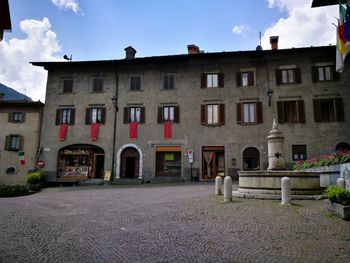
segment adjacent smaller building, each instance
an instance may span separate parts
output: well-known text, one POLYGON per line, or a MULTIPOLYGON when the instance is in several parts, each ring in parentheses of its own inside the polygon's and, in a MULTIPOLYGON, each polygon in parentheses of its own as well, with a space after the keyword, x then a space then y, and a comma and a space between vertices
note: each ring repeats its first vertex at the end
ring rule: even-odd
POLYGON ((0 121, 1 125, 0 134, 0 184, 6 184, 10 185, 17 184, 25 184, 27 172, 36 168, 41 149, 39 146, 41 125, 42 121, 42 116, 44 104, 40 102, 22 101, 4 101, 0 100, 0 121))

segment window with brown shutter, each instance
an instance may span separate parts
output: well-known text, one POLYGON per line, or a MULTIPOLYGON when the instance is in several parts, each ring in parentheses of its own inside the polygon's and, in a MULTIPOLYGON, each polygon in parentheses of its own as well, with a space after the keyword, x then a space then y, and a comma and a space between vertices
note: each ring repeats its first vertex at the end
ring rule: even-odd
POLYGON ((204 125, 214 126, 223 125, 225 124, 225 105, 223 104, 208 104, 206 105, 201 105, 201 124, 204 125))
POLYGON ((23 123, 25 120, 25 113, 21 112, 10 112, 8 117, 8 121, 12 123, 23 123))
POLYGON ((97 123, 101 124, 105 124, 106 112, 106 108, 103 108, 99 107, 97 108, 90 108, 86 109, 86 116, 85 120, 86 124, 93 124, 97 123))
POLYGON ((344 111, 342 98, 338 98, 334 99, 335 104, 336 116, 336 121, 344 121, 344 111))
POLYGON ((258 124, 263 123, 262 103, 258 101, 259 102, 251 102, 237 103, 236 109, 237 111, 237 124, 258 124))
POLYGON ((250 70, 252 71, 242 71, 237 74, 237 86, 247 87, 256 85, 255 84, 255 75, 254 70, 250 70))
POLYGON ((145 108, 143 107, 125 107, 124 110, 123 124, 128 124, 134 122, 141 124, 145 123, 145 108))
POLYGON ((180 111, 179 106, 164 106, 162 107, 158 107, 158 123, 163 123, 166 121, 170 121, 174 123, 179 123, 180 121, 180 111))
POLYGON ((74 80, 72 79, 64 79, 63 82, 63 93, 71 93, 73 92, 73 88, 74 80))
POLYGON ((236 108, 236 114, 237 120, 237 124, 242 124, 242 103, 237 103, 236 108))
POLYGON ((313 102, 314 119, 315 122, 321 122, 322 120, 321 116, 321 112, 320 99, 314 99, 313 102))
POLYGON ((225 123, 225 104, 220 104, 219 107, 220 111, 219 109, 219 123, 222 125, 226 124, 225 123))
POLYGON ((277 101, 277 108, 278 122, 282 124, 283 123, 304 123, 305 121, 305 117, 304 102, 303 100, 299 100, 297 101, 277 101))
POLYGON ((289 68, 287 69, 278 69, 275 71, 276 79, 276 83, 277 85, 284 84, 291 84, 296 83, 300 84, 301 82, 301 69, 299 68, 289 68))
POLYGON ((224 86, 224 74, 222 73, 207 73, 205 74, 201 74, 201 88, 218 88, 216 87, 223 88, 224 86))
POLYGON ((136 91, 141 90, 141 76, 133 75, 129 77, 130 86, 130 90, 132 91, 136 91))
POLYGON ((314 116, 315 122, 325 122, 340 121, 344 121, 344 112, 342 98, 331 98, 329 99, 314 99, 313 103, 314 109, 314 116))
POLYGON ((24 137, 20 135, 15 135, 11 134, 11 135, 6 136, 5 145, 5 150, 10 151, 19 151, 23 150, 24 141, 24 137))
POLYGON ((102 78, 95 78, 94 77, 93 82, 92 92, 103 92, 104 79, 102 78))
POLYGON ((206 105, 201 105, 201 116, 200 114, 201 118, 201 125, 206 125, 206 105))
POLYGON ((257 110, 256 108, 257 119, 257 123, 263 123, 263 113, 262 106, 262 102, 256 102, 256 106, 257 110))
POLYGON ((163 89, 168 90, 173 90, 175 87, 175 74, 171 73, 167 74, 165 74, 164 77, 164 82, 163 89))
POLYGON ((224 86, 224 74, 223 73, 219 73, 218 76, 218 86, 219 88, 223 88, 224 86))
POLYGON ((326 65, 324 66, 313 66, 312 69, 312 79, 313 83, 320 82, 334 81, 338 81, 339 79, 339 74, 336 72, 335 67, 334 65, 326 65))
POLYGON ((75 121, 75 109, 70 108, 68 109, 57 109, 56 112, 56 125, 66 124, 70 125, 74 125, 75 121))

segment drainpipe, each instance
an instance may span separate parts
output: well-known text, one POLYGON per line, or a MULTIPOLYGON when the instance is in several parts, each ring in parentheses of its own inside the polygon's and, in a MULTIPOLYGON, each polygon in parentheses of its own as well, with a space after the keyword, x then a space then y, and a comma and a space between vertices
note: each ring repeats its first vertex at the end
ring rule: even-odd
POLYGON ((116 85, 115 94, 113 98, 112 97, 112 101, 114 108, 114 116, 113 133, 113 137, 112 162, 112 175, 110 179, 112 181, 114 180, 116 171, 115 153, 116 141, 116 120, 118 108, 118 75, 116 71, 115 72, 115 81, 116 85))

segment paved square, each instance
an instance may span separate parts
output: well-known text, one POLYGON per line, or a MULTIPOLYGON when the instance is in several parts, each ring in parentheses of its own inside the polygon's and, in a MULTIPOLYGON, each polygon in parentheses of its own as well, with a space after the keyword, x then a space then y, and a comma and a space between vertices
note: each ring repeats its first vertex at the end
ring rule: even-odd
POLYGON ((31 196, 0 199, 0 262, 191 262, 350 262, 350 223, 328 214, 326 201, 295 201, 293 206, 281 206, 278 201, 236 199, 231 203, 222 203, 222 197, 218 198, 214 196, 214 186, 210 184, 187 184, 183 185, 171 185, 109 186, 52 188, 31 196))

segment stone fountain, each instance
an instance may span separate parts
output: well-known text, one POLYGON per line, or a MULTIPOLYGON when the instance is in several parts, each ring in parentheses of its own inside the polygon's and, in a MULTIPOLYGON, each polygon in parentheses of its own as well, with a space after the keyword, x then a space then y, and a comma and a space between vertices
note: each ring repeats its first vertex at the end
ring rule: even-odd
POLYGON ((239 171, 239 184, 238 191, 233 192, 234 196, 251 198, 270 199, 281 199, 281 179, 288 176, 291 180, 291 193, 293 199, 311 199, 318 198, 321 193, 319 173, 295 171, 289 171, 285 169, 285 163, 283 149, 284 137, 281 131, 279 130, 275 120, 274 119, 272 127, 267 137, 268 145, 268 163, 269 163, 267 171, 259 171, 255 170, 243 171, 239 171))

